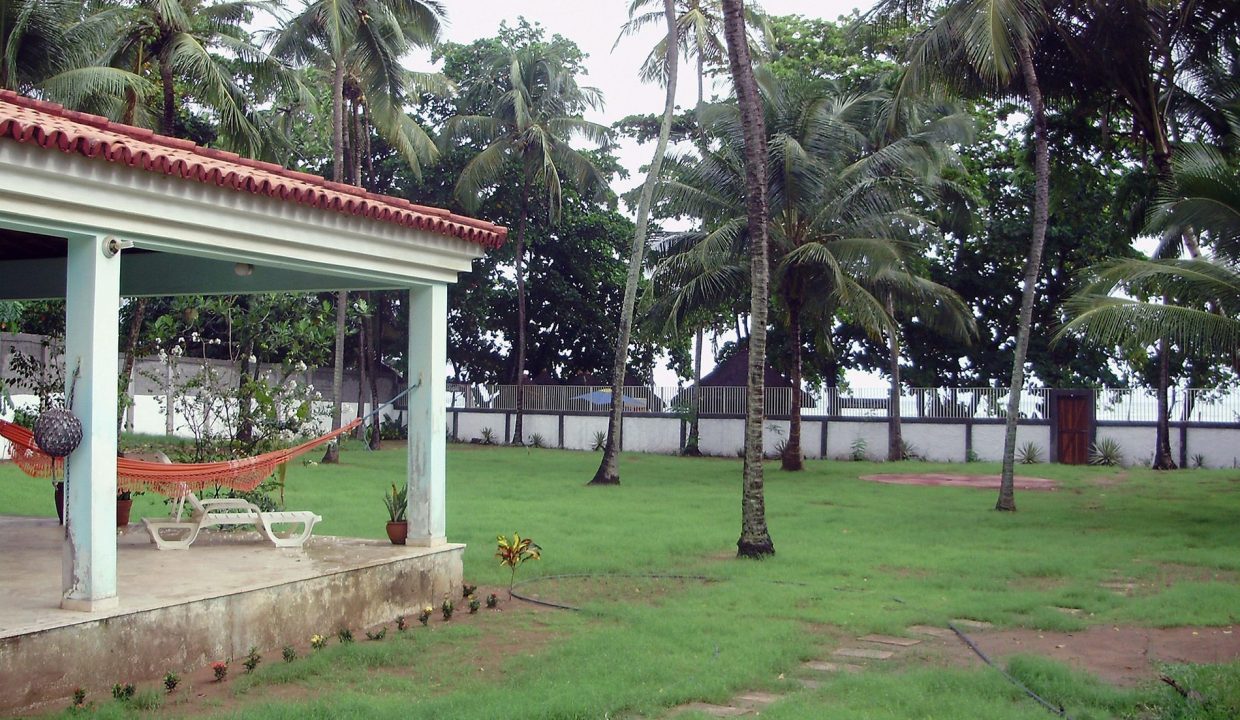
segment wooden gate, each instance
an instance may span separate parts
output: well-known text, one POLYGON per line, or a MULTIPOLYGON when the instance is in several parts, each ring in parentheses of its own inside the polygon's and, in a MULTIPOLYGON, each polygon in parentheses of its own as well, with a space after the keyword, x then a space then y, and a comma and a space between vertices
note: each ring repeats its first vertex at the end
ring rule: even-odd
POLYGON ((1094 393, 1090 391, 1055 391, 1052 395, 1052 425, 1055 442, 1053 461, 1065 464, 1088 464, 1090 446, 1092 441, 1094 421, 1094 393))

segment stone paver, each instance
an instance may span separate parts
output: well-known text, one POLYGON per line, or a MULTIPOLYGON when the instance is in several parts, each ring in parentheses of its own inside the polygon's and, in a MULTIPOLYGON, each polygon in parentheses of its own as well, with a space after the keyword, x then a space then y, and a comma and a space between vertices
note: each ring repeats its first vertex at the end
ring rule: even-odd
POLYGON ((673 714, 679 714, 692 711, 700 712, 710 716, 723 718, 730 717, 739 717, 751 714, 753 710, 746 708, 740 708, 732 706, 718 705, 708 703, 696 702, 679 706, 673 709, 673 714))
POLYGON ((1109 581, 1098 584, 1100 587, 1110 590, 1115 593, 1125 595, 1130 595, 1138 587, 1136 583, 1124 581, 1109 581))
POLYGON ((862 666, 848 663, 837 663, 825 661, 809 661, 804 664, 804 668, 820 672, 858 672, 864 669, 862 666))
POLYGON ((988 629, 994 626, 990 623, 985 621, 981 621, 965 618, 967 619, 956 619, 951 622, 957 626, 962 628, 979 629, 988 629))
POLYGON ((910 647, 921 643, 920 639, 872 634, 859 638, 860 641, 902 647, 910 647))
POLYGON ((1084 614, 1084 610, 1080 608, 1058 606, 1054 606, 1054 609, 1060 612, 1068 615, 1077 616, 1084 614))
POLYGON ((891 658, 894 653, 890 651, 867 648, 842 648, 834 651, 832 655, 843 657, 868 659, 879 660, 885 660, 891 658))
POLYGON ((741 694, 736 697, 733 702, 736 704, 751 707, 760 707, 769 705, 779 700, 783 699, 783 696, 759 691, 754 691, 741 694))
POLYGON ((921 625, 915 625, 908 628, 909 632, 921 635, 942 638, 953 638, 955 633, 948 628, 942 628, 933 626, 921 625))
POLYGON ((797 681, 804 689, 813 690, 820 688, 823 684, 821 681, 808 678, 803 679, 798 679, 797 681))

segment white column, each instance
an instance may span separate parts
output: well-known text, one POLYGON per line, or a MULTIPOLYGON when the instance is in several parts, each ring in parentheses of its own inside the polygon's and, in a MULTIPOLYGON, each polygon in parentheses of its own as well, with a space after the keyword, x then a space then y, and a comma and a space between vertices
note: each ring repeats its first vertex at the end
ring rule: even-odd
POLYGON ((62 608, 89 611, 114 607, 117 601, 116 478, 119 296, 120 256, 106 257, 103 237, 68 239, 66 318, 66 389, 73 393, 72 411, 83 424, 84 436, 80 445, 67 459, 67 530, 62 562, 63 578, 62 608))
POLYGON ((446 423, 445 405, 447 330, 447 286, 442 284, 411 288, 410 295, 409 347, 408 351, 410 392, 408 398, 409 419, 408 434, 408 544, 418 546, 434 546, 446 543, 445 481, 446 423))

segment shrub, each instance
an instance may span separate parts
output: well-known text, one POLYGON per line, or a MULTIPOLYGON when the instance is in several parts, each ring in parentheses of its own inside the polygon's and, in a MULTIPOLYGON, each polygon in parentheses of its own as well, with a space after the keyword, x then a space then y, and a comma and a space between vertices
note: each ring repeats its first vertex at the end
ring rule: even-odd
POLYGON ((86 692, 84 688, 78 687, 73 690, 73 707, 80 707, 84 705, 86 697, 86 692))
POLYGON ((126 701, 133 698, 136 691, 135 686, 131 683, 115 683, 112 688, 112 695, 115 700, 120 701, 126 701))
POLYGON ((169 693, 173 692, 179 684, 180 678, 175 672, 170 671, 165 674, 163 679, 163 683, 166 690, 169 693))
POLYGON ((489 427, 485 427, 481 429, 481 442, 485 445, 495 445, 495 438, 494 431, 489 427))
POLYGON ((297 654, 296 650, 292 645, 284 646, 282 653, 282 658, 287 663, 291 663, 297 658, 297 654))
POLYGON ((246 674, 252 673, 261 662, 261 656, 258 652, 256 647, 252 645, 243 664, 246 674))
POLYGON ((454 612, 455 607, 453 601, 446 596, 441 606, 441 610, 443 618, 446 621, 450 620, 454 612))
POLYGON ((374 641, 378 641, 382 640, 386 637, 387 631, 387 627, 385 626, 378 631, 372 634, 370 631, 366 631, 366 635, 369 640, 374 641))
POLYGON ((407 624, 406 619, 404 615, 398 615, 395 619, 395 624, 398 632, 404 632, 407 628, 407 624))
POLYGON ((546 448, 546 443, 545 439, 540 433, 534 433, 529 436, 528 447, 539 448, 546 448))
POLYGON ((497 594, 491 592, 487 597, 486 601, 486 605, 488 609, 493 609, 497 608, 499 600, 497 594))
POLYGON ((228 671, 228 661, 216 661, 211 664, 211 668, 216 682, 221 682, 226 679, 228 671))
POLYGON ((850 457, 852 461, 863 461, 867 459, 866 457, 867 443, 863 437, 858 437, 850 444, 850 457))
POLYGON ((470 595, 468 606, 470 614, 476 614, 481 606, 480 601, 476 598, 470 595))
POLYGON ((606 433, 602 431, 596 431, 593 437, 592 450, 597 451, 601 451, 605 449, 606 441, 606 433))
POLYGON ((351 643, 355 640, 352 632, 348 627, 343 627, 338 630, 337 636, 341 644, 351 643))

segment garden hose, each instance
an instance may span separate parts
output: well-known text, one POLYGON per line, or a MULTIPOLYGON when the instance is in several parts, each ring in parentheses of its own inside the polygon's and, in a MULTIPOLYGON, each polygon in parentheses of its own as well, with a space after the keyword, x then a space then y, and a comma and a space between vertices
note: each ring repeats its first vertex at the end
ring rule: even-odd
POLYGON ((1056 705, 1043 698, 1009 673, 997 665, 962 631, 954 623, 949 622, 948 627, 980 658, 989 666, 999 672, 1010 682, 1051 712, 1057 715, 1072 720, 1062 705, 1056 705))
POLYGON ((614 574, 592 573, 579 573, 575 574, 566 574, 541 576, 522 581, 514 584, 511 594, 513 598, 548 607, 576 611, 580 612, 581 608, 565 604, 542 600, 520 594, 514 589, 518 586, 553 580, 589 578, 626 578, 672 580, 691 580, 705 582, 718 582, 719 578, 700 576, 672 574, 614 574))

